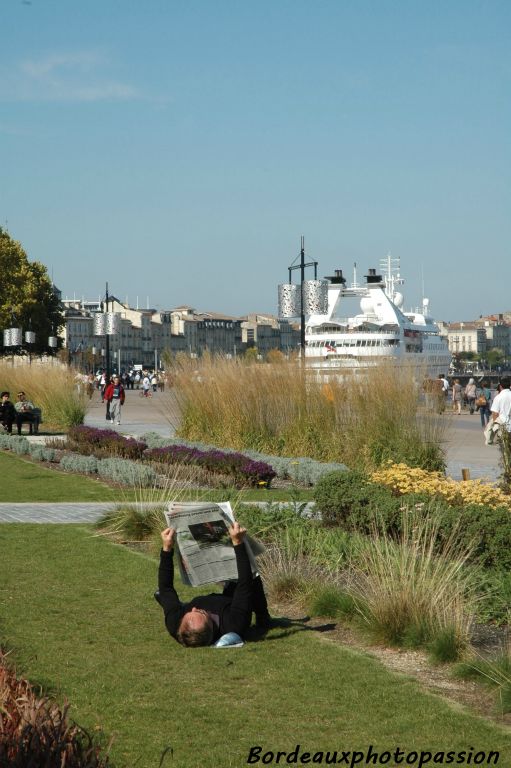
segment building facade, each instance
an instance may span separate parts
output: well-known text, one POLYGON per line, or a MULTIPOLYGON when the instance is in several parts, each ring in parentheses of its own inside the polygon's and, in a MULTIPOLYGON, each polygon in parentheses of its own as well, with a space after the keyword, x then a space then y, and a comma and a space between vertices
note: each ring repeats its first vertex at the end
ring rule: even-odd
POLYGON ((181 306, 172 310, 140 309, 131 307, 114 296, 110 298, 107 309, 101 301, 90 301, 71 299, 63 299, 65 326, 61 335, 71 363, 84 368, 106 367, 106 358, 108 350, 111 370, 123 370, 137 364, 152 368, 161 367, 161 360, 164 353, 200 356, 207 350, 213 354, 232 356, 243 354, 247 348, 256 346, 262 356, 272 349, 288 352, 299 347, 299 331, 287 321, 264 315, 250 315, 245 318, 237 318, 217 313, 200 312, 189 306, 181 306), (94 335, 94 316, 106 310, 117 315, 117 330, 108 337, 94 335))

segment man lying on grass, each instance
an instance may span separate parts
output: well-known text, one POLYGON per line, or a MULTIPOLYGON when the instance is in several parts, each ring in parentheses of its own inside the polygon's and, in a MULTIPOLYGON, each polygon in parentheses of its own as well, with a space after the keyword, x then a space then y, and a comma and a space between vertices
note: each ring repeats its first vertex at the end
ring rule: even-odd
POLYGON ((235 582, 226 582, 222 595, 218 593, 195 597, 188 604, 181 603, 173 585, 174 571, 173 556, 175 529, 170 527, 161 532, 162 544, 158 577, 159 588, 155 596, 164 611, 165 625, 170 634, 183 645, 193 647, 210 645, 227 633, 235 633, 243 638, 251 624, 252 612, 256 614, 256 626, 263 630, 269 628, 271 621, 260 576, 253 577, 250 563, 244 541, 247 530, 235 522, 228 530, 234 549, 239 579, 235 582))

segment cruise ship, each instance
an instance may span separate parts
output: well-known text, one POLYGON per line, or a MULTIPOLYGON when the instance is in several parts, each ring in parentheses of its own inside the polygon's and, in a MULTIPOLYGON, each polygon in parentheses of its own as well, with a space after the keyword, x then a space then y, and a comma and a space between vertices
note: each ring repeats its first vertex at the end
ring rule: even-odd
POLYGON ((336 270, 334 275, 328 278, 328 309, 325 315, 309 315, 306 321, 305 340, 305 355, 308 368, 363 368, 388 360, 420 367, 424 372, 433 377, 448 372, 451 356, 446 339, 440 336, 439 329, 429 312, 429 301, 424 297, 420 311, 403 311, 403 294, 397 289, 405 282, 400 275, 399 260, 392 258, 389 254, 380 264, 381 275, 374 269, 369 269, 364 284, 358 285, 355 264, 352 284, 348 288, 341 270, 336 270), (359 313, 350 316, 345 315, 354 300, 359 313))

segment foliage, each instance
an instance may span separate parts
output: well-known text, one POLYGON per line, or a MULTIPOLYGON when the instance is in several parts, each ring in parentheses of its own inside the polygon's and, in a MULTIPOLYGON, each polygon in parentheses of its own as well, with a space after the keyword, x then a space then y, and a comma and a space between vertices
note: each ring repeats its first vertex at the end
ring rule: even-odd
POLYGON ((190 448, 180 445, 174 445, 161 448, 153 448, 146 451, 145 458, 158 463, 196 465, 204 467, 212 472, 231 476, 234 482, 251 486, 264 485, 268 487, 275 476, 274 470, 267 464, 255 461, 239 453, 228 453, 218 450, 202 451, 196 448, 190 448))
POLYGON ((66 429, 75 424, 82 423, 86 412, 86 400, 85 393, 77 391, 75 379, 67 366, 34 363, 30 366, 12 366, 0 361, 0 376, 2 383, 2 389, 10 391, 11 395, 21 390, 25 391, 28 399, 37 407, 42 409, 44 422, 50 424, 52 428, 66 429))
MULTIPOLYGON (((317 461, 306 457, 295 457, 289 458, 281 456, 276 456, 252 450, 244 450, 244 455, 256 461, 265 463, 271 466, 278 478, 291 480, 302 485, 315 485, 319 478, 325 474, 335 470, 347 469, 345 465, 333 462, 329 463, 317 461)), ((142 439, 146 442, 149 448, 160 448, 172 445, 179 445, 198 449, 202 451, 218 450, 218 447, 199 441, 191 441, 180 438, 163 438, 156 433, 150 432, 143 435, 142 439)), ((235 451, 223 448, 223 453, 231 453, 235 451)))
MULTIPOLYGON (((453 501, 429 496, 425 493, 406 493, 401 496, 394 496, 390 488, 378 485, 359 472, 335 472, 323 477, 315 487, 313 496, 324 525, 338 525, 344 529, 366 534, 371 533, 376 516, 387 534, 394 536, 401 534, 402 509, 415 510, 417 514, 429 511, 439 519, 439 539, 448 540, 455 530, 457 540, 462 547, 470 547, 472 561, 486 568, 501 569, 511 569, 511 514, 508 506, 493 507, 480 504, 462 504, 464 483, 460 481, 461 490, 452 494, 453 501)), ((412 482, 408 485, 405 474, 402 487, 415 489, 422 487, 412 482)), ((468 489, 466 498, 472 499, 475 491, 468 489)), ((480 492, 484 497, 487 492, 483 487, 480 492)), ((453 481, 447 481, 449 487, 453 481)), ((438 487, 435 480, 433 487, 438 487)))
POLYGON ((440 522, 444 537, 448 537, 455 528, 459 542, 463 546, 467 546, 470 542, 472 549, 472 559, 484 567, 504 570, 511 569, 511 514, 508 507, 500 507, 495 509, 478 505, 466 505, 460 509, 442 504, 439 508, 440 522))
POLYGON ((68 433, 68 444, 71 449, 87 455, 94 455, 98 457, 117 457, 135 460, 141 458, 147 446, 144 442, 125 437, 113 429, 99 429, 82 425, 71 428, 68 433))
POLYGON ((33 330, 36 334, 36 341, 33 346, 35 351, 47 350, 47 337, 56 334, 63 324, 63 319, 58 298, 53 289, 51 280, 44 265, 36 261, 30 262, 20 243, 12 239, 8 233, 0 227, 0 270, 2 277, 0 288, 0 327, 5 328, 14 326, 21 327, 26 331, 33 330))
POLYGON ((490 622, 499 625, 509 624, 510 616, 509 612, 511 604, 511 571, 497 568, 495 569, 479 569, 477 575, 477 590, 481 597, 477 605, 477 614, 479 622, 490 622))
POLYGON ((496 690, 498 694, 500 709, 502 713, 507 713, 511 712, 511 643, 509 642, 501 648, 501 651, 495 659, 486 659, 479 656, 465 662, 457 667, 456 672, 457 676, 465 678, 482 680, 490 687, 496 690))
MULTIPOLYGON (((158 561, 114 545, 79 525, 2 525, 2 577, 0 581, 0 625, 7 629, 10 644, 16 648, 16 660, 25 677, 54 686, 72 701, 74 718, 91 732, 100 725, 106 734, 116 734, 109 758, 117 766, 158 766, 164 749, 173 747, 161 767, 185 768, 233 768, 247 763, 247 744, 266 744, 277 749, 276 734, 285 734, 283 746, 299 744, 335 749, 339 740, 340 724, 349 724, 349 743, 385 745, 393 732, 412 750, 418 739, 431 750, 461 750, 474 743, 478 750, 499 748, 501 765, 508 765, 511 757, 511 736, 498 727, 424 692, 419 684, 385 669, 377 660, 322 639, 321 633, 304 627, 270 630, 266 641, 247 644, 241 651, 217 651, 207 648, 187 651, 172 640, 165 629, 162 611, 153 598, 158 561), (243 710, 243 728, 224 728, 232 720, 234 699, 243 710), (37 590, 32 573, 27 573, 27 540, 30 544, 30 557, 37 566, 37 590), (239 692, 250 688, 249 700, 239 692)), ((186 602, 203 590, 189 590, 175 578, 179 597, 186 602)))
POLYGON ((511 490, 511 434, 506 428, 501 428, 497 434, 497 440, 500 451, 500 462, 502 471, 501 476, 502 486, 508 494, 511 490))
POLYGON ((30 445, 29 441, 26 437, 18 436, 11 436, 8 448, 19 455, 24 455, 29 453, 30 445))
POLYGON ((400 524, 400 508, 403 504, 395 499, 387 489, 380 487, 368 479, 367 475, 359 471, 336 471, 325 475, 320 479, 314 489, 313 495, 323 523, 327 525, 337 525, 349 530, 356 530, 362 533, 370 533, 377 512, 383 520, 385 519, 386 532, 398 532, 400 524))
POLYGON ((39 461, 50 462, 55 462, 56 458, 56 451, 52 448, 47 448, 39 444, 29 443, 29 451, 32 458, 39 461))
POLYGON ((115 458, 107 458, 98 461, 98 475, 104 478, 123 485, 140 486, 148 487, 154 485, 156 480, 156 473, 152 468, 130 460, 115 458))
POLYGON ((155 533, 162 529, 164 519, 161 510, 148 510, 140 508, 136 503, 131 505, 121 505, 103 515, 96 525, 99 530, 108 535, 131 541, 144 541, 149 539, 155 533))
POLYGON ((429 644, 429 649, 433 660, 440 663, 448 663, 457 661, 463 654, 466 648, 467 643, 463 641, 460 644, 460 639, 456 630, 453 626, 447 626, 437 631, 437 632, 429 644))
POLYGON ((98 467, 98 460, 93 456, 84 456, 73 454, 64 454, 60 460, 60 464, 63 469, 67 471, 88 474, 96 474, 98 467))
POLYGON ((334 585, 328 585, 322 584, 315 587, 309 597, 307 607, 309 613, 315 616, 329 617, 334 618, 340 616, 351 617, 355 615, 356 609, 356 604, 351 596, 334 585))
POLYGON ((412 372, 393 366, 374 367, 356 376, 347 375, 323 385, 305 375, 295 360, 273 364, 245 365, 239 360, 208 359, 174 367, 176 386, 174 390, 182 416, 180 435, 190 440, 202 440, 238 450, 255 450, 277 455, 308 456, 316 460, 338 462, 354 467, 374 468, 389 459, 436 470, 444 469, 444 459, 440 444, 444 423, 420 408, 420 392, 412 372))
POLYGON ((421 468, 408 466, 403 463, 389 463, 371 474, 370 478, 375 483, 384 485, 399 495, 424 493, 429 496, 443 498, 450 504, 457 506, 471 504, 485 506, 493 509, 506 506, 511 510, 511 497, 492 485, 479 479, 459 482, 435 472, 429 472, 421 468))
POLYGON ((465 566, 471 551, 459 546, 454 533, 447 541, 441 538, 438 521, 428 517, 418 518, 404 512, 400 538, 396 541, 376 526, 372 537, 360 543, 360 549, 353 565, 353 577, 349 589, 360 613, 370 630, 388 642, 416 644, 439 642, 439 637, 453 634, 457 658, 468 644, 469 630, 473 613, 474 592, 473 575, 465 566))
POLYGON ((0 652, 0 765, 12 768, 27 768, 39 766, 75 768, 105 768, 109 763, 108 754, 101 755, 101 748, 84 729, 69 720, 69 704, 61 708, 47 697, 42 698, 36 695, 31 685, 25 680, 17 678, 14 672, 8 666, 5 653, 0 652))

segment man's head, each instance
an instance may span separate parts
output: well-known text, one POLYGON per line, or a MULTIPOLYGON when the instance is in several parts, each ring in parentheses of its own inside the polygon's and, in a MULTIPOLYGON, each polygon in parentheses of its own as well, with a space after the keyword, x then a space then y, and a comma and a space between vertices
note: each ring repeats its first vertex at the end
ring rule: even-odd
POLYGON ((120 380, 118 376, 114 376, 113 378, 114 384, 118 384, 120 380))
POLYGON ((178 641, 183 645, 190 647, 209 646, 212 642, 214 634, 213 623, 207 612, 194 606, 184 614, 179 627, 177 635, 178 641))
POLYGON ((10 397, 10 392, 6 391, 3 391, 1 394, 1 399, 4 401, 9 399, 10 397))
POLYGON ((17 396, 19 400, 24 401, 26 398, 25 392, 21 391, 19 392, 18 392, 17 396))
POLYGON ((500 380, 500 384, 502 389, 509 389, 511 386, 511 378, 507 376, 506 377, 502 377, 500 380))

